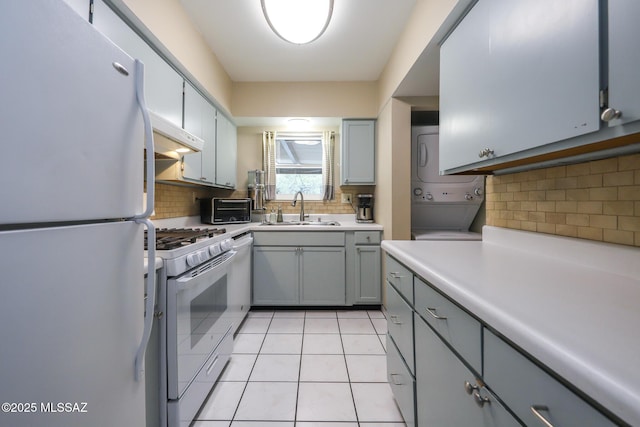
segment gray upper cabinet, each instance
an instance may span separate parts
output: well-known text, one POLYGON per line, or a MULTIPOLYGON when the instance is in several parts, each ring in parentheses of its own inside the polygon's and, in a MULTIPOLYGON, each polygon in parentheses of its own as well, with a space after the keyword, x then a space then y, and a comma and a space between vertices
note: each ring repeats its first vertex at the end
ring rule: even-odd
POLYGON ((637 75, 637 71, 640 67, 640 51, 637 47, 637 42, 640 38, 640 28, 637 21, 640 14, 640 3, 636 0, 617 0, 608 2, 608 78, 608 103, 607 107, 620 112, 620 117, 609 120, 607 125, 612 126, 633 122, 640 119, 640 80, 637 75))
POLYGON ((598 0, 526 0, 515 2, 508 0, 479 0, 441 46, 440 168, 445 171, 460 168, 472 169, 474 165, 483 163, 499 164, 502 157, 600 130, 599 92, 600 88, 600 56, 599 9, 598 0))
POLYGON ((342 140, 341 181, 342 185, 371 185, 375 184, 375 120, 343 120, 342 127, 342 140))
POLYGON ((93 14, 93 23, 95 27, 131 56, 142 61, 145 66, 145 99, 148 108, 181 128, 182 126, 183 78, 132 29, 101 0, 95 0, 93 14))
POLYGON ((227 117, 219 113, 217 121, 217 128, 216 132, 217 136, 216 169, 216 177, 215 181, 218 186, 233 188, 236 186, 237 160, 237 128, 227 117))
POLYGON ((217 112, 214 106, 210 104, 208 100, 193 88, 190 84, 186 83, 184 94, 184 129, 204 140, 204 146, 201 152, 185 154, 183 158, 183 178, 206 184, 213 184, 215 180, 216 169, 215 168, 216 146, 216 116, 217 112))

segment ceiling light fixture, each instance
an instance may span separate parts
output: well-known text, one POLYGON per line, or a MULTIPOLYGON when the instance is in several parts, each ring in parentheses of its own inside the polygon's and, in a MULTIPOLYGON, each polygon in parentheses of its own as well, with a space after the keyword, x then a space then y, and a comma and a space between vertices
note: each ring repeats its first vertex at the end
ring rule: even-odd
POLYGON ((334 0, 261 0, 262 9, 267 22, 276 35, 288 42, 295 44, 308 44, 319 38, 325 31, 328 26, 332 16, 333 6, 334 0))

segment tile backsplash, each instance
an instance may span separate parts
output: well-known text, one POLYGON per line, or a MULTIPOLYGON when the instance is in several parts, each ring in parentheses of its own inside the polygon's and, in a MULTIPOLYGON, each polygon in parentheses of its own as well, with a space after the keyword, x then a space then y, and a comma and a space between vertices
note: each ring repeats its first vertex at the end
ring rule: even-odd
POLYGON ((640 153, 601 160, 504 175, 488 177, 486 187, 486 224, 496 226, 594 240, 640 247, 640 153))
MULTIPOLYGON (((156 183, 155 190, 155 214, 151 219, 162 219, 187 216, 197 216, 201 213, 198 198, 218 197, 247 198, 247 190, 235 190, 237 191, 194 186, 185 186, 160 183, 156 183)), ((341 193, 350 193, 354 200, 357 193, 374 193, 375 187, 371 186, 338 186, 335 190, 335 200, 325 202, 321 201, 305 200, 305 213, 316 214, 350 214, 355 212, 350 205, 341 203, 341 193)), ((292 207, 289 200, 267 202, 267 211, 281 205, 284 213, 299 213, 300 206, 292 207)))

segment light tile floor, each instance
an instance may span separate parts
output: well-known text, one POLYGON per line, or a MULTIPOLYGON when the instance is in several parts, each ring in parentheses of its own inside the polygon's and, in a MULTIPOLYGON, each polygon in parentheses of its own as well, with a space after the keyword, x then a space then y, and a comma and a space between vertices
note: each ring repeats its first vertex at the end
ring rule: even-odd
POLYGON ((235 340, 234 353, 215 388, 196 419, 195 427, 405 427, 403 419, 396 405, 386 378, 386 319, 380 310, 314 310, 302 311, 286 310, 266 311, 259 310, 250 312, 235 340))

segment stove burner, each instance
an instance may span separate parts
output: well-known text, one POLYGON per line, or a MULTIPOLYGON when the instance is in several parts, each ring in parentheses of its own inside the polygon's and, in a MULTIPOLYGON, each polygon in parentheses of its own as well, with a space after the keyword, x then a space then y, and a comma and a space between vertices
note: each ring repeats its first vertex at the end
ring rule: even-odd
MULTIPOLYGON (((183 228, 179 229, 175 228, 171 229, 164 228, 156 230, 156 250, 169 250, 179 248, 196 242, 198 239, 209 238, 226 233, 226 229, 222 228, 183 228)), ((145 250, 148 248, 147 233, 145 229, 145 250)))

